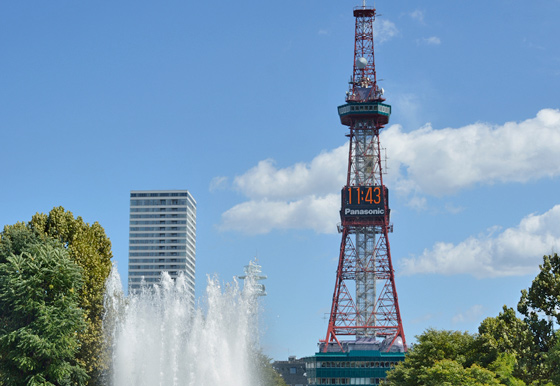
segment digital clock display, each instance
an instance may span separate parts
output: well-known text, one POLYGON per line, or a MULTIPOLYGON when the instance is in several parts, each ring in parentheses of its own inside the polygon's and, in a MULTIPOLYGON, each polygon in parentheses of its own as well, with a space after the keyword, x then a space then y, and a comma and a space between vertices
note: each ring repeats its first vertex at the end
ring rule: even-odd
POLYGON ((341 217, 384 217, 386 208, 385 204, 388 193, 387 187, 382 186, 345 186, 342 190, 341 194, 342 198, 342 202, 341 217))

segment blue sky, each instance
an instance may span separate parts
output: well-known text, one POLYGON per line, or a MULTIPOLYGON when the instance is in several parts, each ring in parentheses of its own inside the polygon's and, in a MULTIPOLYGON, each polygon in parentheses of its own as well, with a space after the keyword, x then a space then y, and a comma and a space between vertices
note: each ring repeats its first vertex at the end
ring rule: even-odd
MULTIPOLYGON (((12 224, 60 205, 90 222, 99 221, 110 237, 119 273, 127 281, 129 190, 189 188, 197 201, 197 297, 203 297, 207 275, 217 274, 224 282, 243 272, 243 266, 256 257, 266 273, 262 343, 266 352, 276 359, 314 354, 318 340, 325 338, 340 241, 336 226, 347 164, 346 128, 339 123, 336 106, 343 104, 352 67, 354 20, 351 11, 358 1, 287 0, 282 2, 185 2, 172 0, 164 2, 25 1, 0 3, 0 182, 0 224, 12 224)), ((394 113, 380 138, 388 156, 388 176, 394 232, 389 237, 405 334, 409 344, 428 327, 475 332, 483 318, 497 315, 504 304, 515 307, 521 290, 529 286, 544 255, 560 250, 560 44, 560 0, 435 1, 378 1, 375 39, 377 76, 394 113)))

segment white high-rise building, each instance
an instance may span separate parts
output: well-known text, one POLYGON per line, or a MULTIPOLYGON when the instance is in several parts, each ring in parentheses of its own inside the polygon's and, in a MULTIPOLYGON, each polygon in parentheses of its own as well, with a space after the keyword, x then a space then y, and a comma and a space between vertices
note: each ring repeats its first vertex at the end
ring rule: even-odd
POLYGON ((131 191, 130 198, 129 258, 128 275, 129 292, 139 288, 142 282, 150 284, 159 282, 161 274, 164 270, 173 278, 177 277, 181 271, 184 272, 188 285, 192 292, 194 303, 195 279, 196 223, 196 202, 190 193, 186 190, 150 190, 148 191, 131 191))

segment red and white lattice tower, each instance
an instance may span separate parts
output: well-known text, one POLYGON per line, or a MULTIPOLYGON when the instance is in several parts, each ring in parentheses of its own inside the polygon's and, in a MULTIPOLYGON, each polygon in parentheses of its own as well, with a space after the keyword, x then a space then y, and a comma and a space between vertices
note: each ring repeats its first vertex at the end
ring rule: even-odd
POLYGON ((376 10, 366 7, 365 2, 363 6, 354 9, 355 25, 355 41, 353 73, 345 104, 338 107, 341 123, 349 127, 349 149, 347 181, 342 190, 341 222, 339 229, 342 235, 337 273, 326 340, 321 343, 321 351, 329 351, 329 347, 345 350, 341 336, 354 336, 356 341, 381 342, 384 349, 389 350, 394 344, 406 351, 406 342, 399 307, 389 243, 388 233, 392 231, 388 201, 388 191, 383 182, 383 166, 379 136, 380 131, 388 122, 392 107, 384 103, 383 90, 377 84, 374 55, 373 26, 376 10))

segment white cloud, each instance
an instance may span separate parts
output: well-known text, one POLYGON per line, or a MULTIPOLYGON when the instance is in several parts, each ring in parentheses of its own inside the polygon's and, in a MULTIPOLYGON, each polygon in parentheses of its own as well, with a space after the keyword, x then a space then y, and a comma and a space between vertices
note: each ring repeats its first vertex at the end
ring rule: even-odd
POLYGON ((456 206, 456 205, 450 203, 446 203, 444 206, 446 211, 449 213, 453 214, 457 214, 462 212, 465 208, 460 206, 456 206))
POLYGON ((384 19, 377 19, 373 26, 373 30, 374 38, 376 43, 382 43, 389 40, 394 37, 398 35, 399 31, 394 23, 388 20, 384 19))
POLYGON ((340 204, 339 194, 330 194, 325 196, 319 197, 313 195, 307 196, 295 201, 278 201, 258 200, 245 202, 235 206, 222 214, 221 230, 234 230, 249 234, 264 234, 276 229, 312 229, 319 233, 337 233, 336 224, 340 221, 338 212, 340 204))
POLYGON ((425 313, 427 314, 420 315, 410 321, 410 323, 415 324, 417 324, 426 325, 428 321, 432 320, 438 315, 434 315, 433 313, 425 313))
MULTIPOLYGON (((404 133, 399 125, 393 125, 383 130, 380 139, 383 147, 388 149, 388 172, 385 181, 392 191, 409 198, 409 205, 422 210, 427 206, 426 195, 442 196, 481 184, 522 182, 560 175, 560 110, 545 109, 540 111, 536 117, 519 123, 510 122, 500 126, 478 123, 455 129, 450 128, 435 130, 429 124, 415 131, 404 133)), ((346 178, 348 154, 348 144, 321 153, 308 163, 299 163, 279 169, 272 159, 264 160, 243 174, 233 179, 233 188, 247 197, 248 201, 235 206, 222 215, 221 230, 237 230, 249 233, 265 233, 275 229, 311 229, 321 233, 335 232, 335 225, 339 220, 340 199, 339 194, 346 178)), ((227 180, 223 177, 217 177, 212 183, 213 190, 222 187, 227 180)), ((442 244, 435 247, 444 251, 447 247, 456 250, 454 246, 442 244)), ((461 207, 452 207, 449 211, 460 211, 461 207)), ((472 244, 480 243, 481 239, 472 239, 472 244)))
POLYGON ((251 199, 260 200, 264 199, 271 200, 289 200, 300 199, 306 196, 313 195, 320 197, 339 191, 345 183, 347 166, 345 160, 347 159, 348 145, 343 145, 329 152, 323 152, 317 156, 309 163, 298 163, 292 166, 280 169, 276 168, 274 160, 269 159, 262 161, 242 175, 234 178, 233 184, 235 188, 251 199))
POLYGON ((409 207, 419 210, 423 210, 426 209, 427 205, 427 201, 426 197, 418 196, 419 195, 415 195, 409 199, 408 204, 409 207))
POLYGON ((233 187, 251 200, 237 205, 222 214, 221 230, 235 230, 250 234, 258 234, 267 233, 275 229, 312 229, 319 233, 336 233, 336 225, 339 221, 340 199, 340 190, 346 182, 346 165, 348 146, 344 145, 328 152, 322 152, 309 163, 300 163, 284 168, 277 168, 274 161, 270 159, 262 161, 242 175, 234 177, 233 187))
POLYGON ((560 245, 560 205, 557 205, 542 215, 532 214, 522 219, 518 226, 507 229, 496 235, 496 228, 492 228, 486 235, 473 236, 455 245, 451 243, 440 242, 435 244, 432 248, 423 252, 421 256, 402 260, 399 272, 404 275, 432 273, 448 275, 459 274, 469 274, 481 278, 523 275, 533 273, 535 269, 542 260, 542 256, 552 249, 557 250, 560 245))
POLYGON ((440 45, 441 43, 441 39, 438 37, 434 36, 426 38, 418 39, 416 41, 418 45, 422 44, 425 45, 440 45))
POLYGON ((452 319, 453 324, 454 323, 471 322, 475 322, 479 321, 484 314, 484 307, 481 305, 474 305, 464 312, 457 313, 452 319))
POLYGON ((392 97, 394 104, 399 106, 399 110, 401 113, 401 123, 406 127, 411 128, 415 128, 421 126, 424 122, 421 117, 424 109, 423 105, 425 102, 425 96, 418 95, 409 93, 401 93, 392 97))
POLYGON ((225 189, 226 186, 228 181, 228 178, 224 176, 217 176, 212 179, 210 183, 209 191, 212 192, 217 191, 215 190, 225 189))
POLYGON ((477 184, 491 184, 499 182, 522 182, 560 175, 560 110, 544 109, 539 112, 536 117, 519 123, 509 122, 501 126, 495 126, 485 123, 477 123, 456 129, 435 130, 429 125, 409 133, 403 133, 400 126, 394 125, 381 132, 381 142, 389 151, 389 170, 388 181, 402 193, 420 192, 424 194, 439 196, 450 194, 477 184))
POLYGON ((424 11, 420 10, 415 10, 409 14, 411 18, 418 21, 422 24, 424 24, 424 11))

